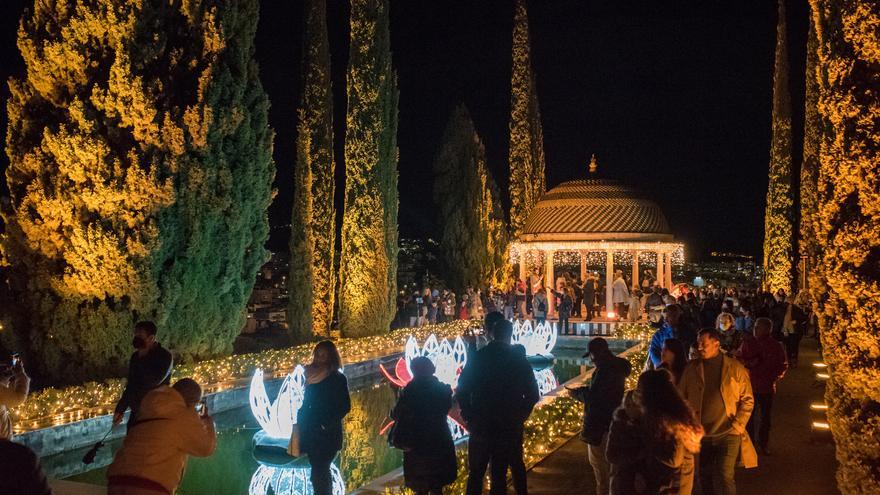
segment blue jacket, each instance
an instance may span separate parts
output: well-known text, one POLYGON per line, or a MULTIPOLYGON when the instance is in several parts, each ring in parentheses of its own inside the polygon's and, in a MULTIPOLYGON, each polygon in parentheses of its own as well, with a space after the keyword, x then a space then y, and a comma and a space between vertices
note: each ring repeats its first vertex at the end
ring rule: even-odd
POLYGON ((659 367, 662 362, 661 356, 663 344, 666 340, 675 337, 673 329, 668 323, 664 322, 660 328, 653 334, 649 347, 649 357, 655 369, 659 367))

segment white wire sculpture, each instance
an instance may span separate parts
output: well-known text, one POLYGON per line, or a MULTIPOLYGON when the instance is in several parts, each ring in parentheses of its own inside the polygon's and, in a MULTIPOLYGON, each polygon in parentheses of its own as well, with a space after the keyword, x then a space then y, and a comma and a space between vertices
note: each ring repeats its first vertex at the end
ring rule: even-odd
POLYGON ((252 377, 249 395, 251 410, 266 435, 275 439, 290 439, 293 427, 296 422, 296 415, 303 403, 305 384, 305 370, 301 365, 297 365, 293 371, 285 377, 278 394, 274 402, 269 400, 263 379, 264 375, 262 369, 257 369, 252 377))
POLYGON ((513 321, 513 335, 511 343, 522 345, 526 350, 527 355, 532 356, 540 355, 545 356, 550 355, 557 342, 557 335, 555 324, 548 322, 533 324, 531 320, 513 321))
POLYGON ((559 386, 558 381, 552 369, 548 367, 540 370, 533 370, 538 387, 540 396, 543 396, 551 392, 559 386))
MULTIPOLYGON (((260 464, 252 477, 249 487, 248 495, 268 495, 270 487, 274 495, 310 495, 314 493, 310 479, 311 469, 307 466, 271 466, 260 464)), ((345 485, 340 470, 334 463, 330 465, 333 495, 345 495, 345 485)))

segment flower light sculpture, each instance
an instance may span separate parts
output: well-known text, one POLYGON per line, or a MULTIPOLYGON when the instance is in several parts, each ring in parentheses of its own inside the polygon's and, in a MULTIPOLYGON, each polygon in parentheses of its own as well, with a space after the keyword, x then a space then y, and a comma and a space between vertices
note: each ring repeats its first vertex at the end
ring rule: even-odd
MULTIPOLYGON (((286 442, 291 438, 293 426, 296 422, 296 415, 303 403, 305 384, 305 370, 301 365, 297 365, 292 373, 288 374, 283 381, 277 397, 274 402, 270 401, 264 383, 264 374, 262 369, 257 369, 252 377, 249 395, 249 399, 252 413, 262 428, 262 432, 258 432, 271 439, 286 442)), ((255 435, 255 441, 259 440, 255 435)))
MULTIPOLYGON (((311 468, 306 465, 298 466, 275 466, 260 464, 252 477, 249 487, 248 495, 267 495, 271 492, 275 495, 312 495, 314 491, 310 479, 311 468)), ((345 495, 346 491, 345 486, 340 470, 334 463, 330 465, 333 495, 345 495)))
POLYGON ((420 348, 415 338, 410 336, 405 346, 404 357, 399 359, 395 365, 393 376, 384 366, 380 366, 380 370, 391 383, 398 387, 403 388, 411 381, 413 376, 410 365, 413 359, 423 356, 431 360, 436 369, 435 374, 440 381, 449 385, 454 390, 457 386, 459 376, 467 361, 467 354, 465 345, 460 337, 456 337, 453 345, 447 340, 438 341, 435 335, 431 334, 420 348))
POLYGON ((544 356, 550 355, 557 342, 557 334, 556 329, 552 323, 548 322, 533 324, 531 320, 513 321, 513 334, 511 343, 521 345, 525 347, 527 355, 531 356, 535 356, 539 355, 544 356))

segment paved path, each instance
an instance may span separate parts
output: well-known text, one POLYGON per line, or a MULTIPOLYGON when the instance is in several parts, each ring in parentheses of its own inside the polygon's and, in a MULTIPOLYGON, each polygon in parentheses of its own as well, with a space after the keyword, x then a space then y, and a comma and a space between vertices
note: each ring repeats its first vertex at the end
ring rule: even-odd
MULTIPOLYGON (((801 347, 800 366, 789 371, 780 383, 773 415, 774 424, 771 434, 772 456, 761 456, 759 468, 751 470, 737 470, 738 495, 789 495, 838 495, 834 475, 837 464, 832 443, 811 442, 809 403, 822 400, 822 389, 814 385, 814 371, 810 363, 818 359, 815 339, 804 339, 801 347)), ((561 495, 565 494, 592 495, 596 493, 594 477, 586 459, 586 447, 575 437, 529 472, 529 490, 531 495, 561 495)))

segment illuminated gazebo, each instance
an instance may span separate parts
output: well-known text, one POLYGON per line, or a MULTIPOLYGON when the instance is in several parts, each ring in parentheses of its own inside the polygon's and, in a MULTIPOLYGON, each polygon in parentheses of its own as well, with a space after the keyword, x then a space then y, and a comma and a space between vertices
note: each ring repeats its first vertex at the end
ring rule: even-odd
POLYGON ((644 265, 655 265, 657 279, 663 287, 672 287, 672 263, 682 263, 683 245, 675 241, 666 219, 659 206, 631 187, 613 180, 591 179, 565 182, 546 192, 535 205, 526 221, 520 239, 511 244, 511 261, 519 266, 519 278, 524 281, 528 280, 530 259, 534 268, 535 261, 543 259, 543 268, 551 313, 556 313, 550 291, 557 283, 552 281, 555 265, 554 260, 563 255, 574 261, 579 260, 582 281, 586 278, 588 259, 595 260, 597 256, 604 256, 606 273, 606 309, 611 313, 614 264, 632 264, 632 278, 628 286, 639 285, 640 260, 644 265))

